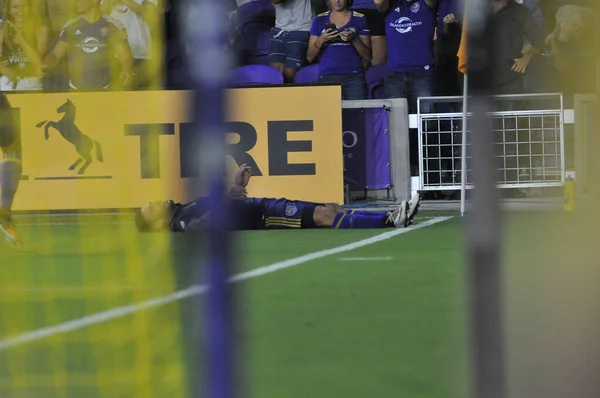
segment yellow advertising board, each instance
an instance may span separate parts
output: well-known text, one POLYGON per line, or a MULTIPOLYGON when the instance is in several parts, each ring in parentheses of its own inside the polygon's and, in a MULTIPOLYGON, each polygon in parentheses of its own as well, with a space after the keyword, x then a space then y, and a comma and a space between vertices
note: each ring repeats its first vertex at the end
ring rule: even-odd
MULTIPOLYGON (((15 94, 7 97, 19 115, 23 148, 23 178, 15 201, 14 210, 54 210, 134 208, 153 200, 172 199, 176 201, 186 201, 203 192, 198 175, 198 147, 194 144, 197 133, 191 124, 189 108, 192 93, 181 91, 151 91, 147 92, 15 94)), ((240 163, 249 163, 255 170, 249 188, 250 197, 280 197, 321 202, 341 202, 343 198, 342 132, 340 88, 324 87, 285 87, 236 89, 228 91, 230 113, 227 124, 228 166, 233 170, 240 163)))

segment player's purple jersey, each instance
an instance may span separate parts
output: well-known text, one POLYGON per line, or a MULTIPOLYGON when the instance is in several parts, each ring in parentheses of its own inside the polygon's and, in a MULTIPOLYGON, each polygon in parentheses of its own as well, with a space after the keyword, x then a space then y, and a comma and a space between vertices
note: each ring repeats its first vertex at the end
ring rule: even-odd
POLYGON ((109 87, 112 79, 112 68, 115 58, 115 50, 118 45, 128 41, 126 31, 123 24, 104 14, 97 22, 89 23, 81 16, 66 24, 60 35, 60 41, 66 42, 70 46, 69 59, 69 70, 70 84, 72 88, 85 90, 98 89, 105 89, 109 87))
POLYGON ((432 70, 435 64, 434 49, 434 30, 436 22, 437 10, 429 8, 424 0, 416 0, 410 3, 403 0, 396 0, 391 6, 386 17, 386 32, 388 43, 388 70, 395 72, 408 72, 432 70))
MULTIPOLYGON (((335 74, 360 74, 364 73, 362 59, 353 44, 339 39, 328 43, 324 44, 319 63, 319 76, 335 74)), ((353 30, 355 35, 358 36, 370 36, 370 32, 364 15, 354 11, 348 23, 344 26, 338 28, 339 33, 349 29, 353 30)), ((325 27, 330 21, 330 12, 319 14, 313 21, 310 35, 319 36, 325 31, 325 27)), ((356 37, 356 40, 360 39, 356 37)))
MULTIPOLYGON (((283 198, 279 199, 265 198, 248 198, 231 201, 231 211, 235 213, 235 218, 233 222, 233 229, 240 230, 312 228, 314 224, 313 216, 315 207, 320 204, 300 201, 293 201, 283 198)), ((202 197, 186 204, 176 204, 170 224, 170 230, 177 232, 189 232, 189 226, 194 225, 203 217, 209 213, 210 203, 210 198, 202 197)))
POLYGON ((374 1, 372 0, 354 0, 353 4, 351 8, 354 9, 375 9, 377 8, 374 1))

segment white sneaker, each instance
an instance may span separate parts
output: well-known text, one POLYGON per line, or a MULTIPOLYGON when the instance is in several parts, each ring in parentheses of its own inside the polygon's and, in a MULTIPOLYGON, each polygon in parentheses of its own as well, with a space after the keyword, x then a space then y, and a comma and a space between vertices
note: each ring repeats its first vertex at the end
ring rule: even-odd
POLYGON ((392 223, 396 228, 405 228, 408 224, 408 216, 407 216, 409 204, 405 199, 396 209, 388 214, 388 223, 392 223))
POLYGON ((419 193, 415 193, 411 198, 409 202, 409 207, 407 213, 407 225, 411 225, 412 224, 414 219, 418 212, 420 204, 420 197, 419 193))

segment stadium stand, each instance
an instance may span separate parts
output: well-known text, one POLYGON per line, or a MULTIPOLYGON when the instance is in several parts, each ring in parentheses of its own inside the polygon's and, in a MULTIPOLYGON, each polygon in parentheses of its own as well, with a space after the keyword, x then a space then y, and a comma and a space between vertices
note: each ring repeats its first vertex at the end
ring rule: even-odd
POLYGON ((379 64, 381 65, 374 66, 370 68, 366 71, 366 79, 368 94, 368 99, 381 99, 385 98, 384 87, 384 80, 387 73, 387 68, 386 64, 379 64))
POLYGON ((239 67, 232 71, 230 82, 230 86, 253 85, 270 85, 283 84, 283 75, 276 69, 266 65, 248 65, 239 67))
POLYGON ((303 68, 299 70, 294 79, 294 83, 301 84, 305 84, 314 83, 318 81, 319 69, 319 64, 314 64, 303 68))

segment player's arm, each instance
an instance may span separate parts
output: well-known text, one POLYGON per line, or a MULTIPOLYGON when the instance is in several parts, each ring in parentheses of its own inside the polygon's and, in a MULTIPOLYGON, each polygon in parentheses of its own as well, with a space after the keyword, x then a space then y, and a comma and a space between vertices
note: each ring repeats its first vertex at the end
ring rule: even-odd
POLYGON ((210 213, 207 213, 200 217, 201 218, 194 219, 186 225, 186 226, 183 232, 187 233, 192 232, 199 232, 207 229, 209 220, 208 219, 208 214, 210 213))
POLYGON ((116 45, 115 50, 119 60, 121 68, 121 72, 119 77, 123 88, 127 88, 130 86, 133 74, 134 62, 130 47, 125 34, 123 32, 124 40, 120 40, 116 45))
POLYGON ((384 13, 388 11, 390 6, 390 0, 373 0, 376 7, 378 11, 384 13))
POLYGON ((142 4, 139 4, 131 0, 120 0, 120 2, 127 6, 129 9, 139 16, 143 18, 145 17, 147 13, 154 12, 157 6, 151 1, 144 0, 142 4))
POLYGON ((42 70, 54 68, 66 57, 70 49, 70 47, 68 43, 64 41, 59 41, 54 48, 52 52, 45 57, 42 63, 42 70))
POLYGON ((243 199, 247 197, 247 191, 245 187, 238 186, 234 186, 232 187, 231 187, 228 193, 229 198, 232 199, 236 200, 243 199))
POLYGON ((435 9, 436 8, 438 4, 438 0, 424 0, 426 5, 430 8, 433 9, 435 9))
POLYGON ((234 181, 234 186, 239 187, 246 188, 249 183, 250 178, 252 175, 252 171, 251 167, 244 163, 238 169, 235 176, 234 181))

